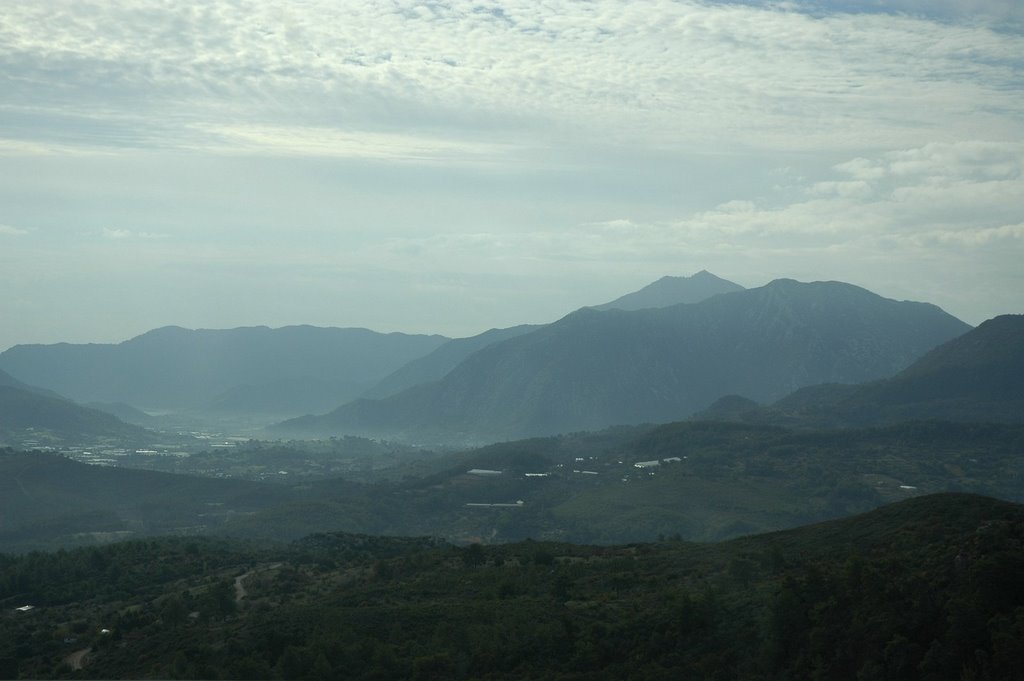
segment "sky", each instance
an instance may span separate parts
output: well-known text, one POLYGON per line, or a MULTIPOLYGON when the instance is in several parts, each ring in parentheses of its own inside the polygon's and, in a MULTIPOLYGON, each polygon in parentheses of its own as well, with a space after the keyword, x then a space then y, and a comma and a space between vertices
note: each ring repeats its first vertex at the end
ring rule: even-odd
POLYGON ((779 278, 848 281, 890 298, 929 301, 970 323, 1024 310, 1024 8, 1019 0, 914 0, 757 2, 516 0, 429 2, 341 0, 272 1, 0 0, 0 350, 18 343, 118 342, 165 324, 196 328, 304 324, 464 336, 495 327, 552 321, 578 307, 603 303, 667 275, 688 275, 703 269, 751 288, 779 278))

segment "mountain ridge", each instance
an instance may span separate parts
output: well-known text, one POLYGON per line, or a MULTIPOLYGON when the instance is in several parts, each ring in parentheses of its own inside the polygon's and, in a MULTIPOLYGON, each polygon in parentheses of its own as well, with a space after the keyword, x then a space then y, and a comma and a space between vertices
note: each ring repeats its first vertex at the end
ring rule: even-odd
POLYGON ((354 396, 406 362, 429 352, 446 341, 447 337, 395 333, 383 334, 360 328, 345 329, 304 325, 273 329, 264 326, 193 330, 175 326, 160 327, 117 344, 91 344, 17 345, 0 354, 0 367, 20 380, 51 389, 81 402, 123 402, 136 407, 171 409, 204 407, 237 386, 271 384, 276 380, 307 376, 346 382, 355 386, 350 395, 340 394, 330 403, 335 405, 354 396))
POLYGON ((673 421, 693 413, 722 394, 735 393, 760 401, 776 399, 801 386, 826 381, 859 382, 893 374, 933 347, 971 328, 931 304, 893 301, 847 283, 777 280, 759 288, 718 295, 698 303, 632 311, 583 308, 530 333, 487 346, 467 358, 441 380, 377 401, 359 400, 321 417, 307 417, 278 425, 272 432, 344 433, 409 438, 444 434, 501 439, 591 429, 618 424, 673 421))

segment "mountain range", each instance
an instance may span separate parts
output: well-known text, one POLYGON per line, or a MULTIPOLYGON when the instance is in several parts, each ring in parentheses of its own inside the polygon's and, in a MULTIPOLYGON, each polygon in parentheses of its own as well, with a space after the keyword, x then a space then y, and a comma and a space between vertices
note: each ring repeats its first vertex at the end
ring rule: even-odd
POLYGON ((28 438, 33 428, 61 439, 140 434, 94 410, 98 409, 140 426, 160 426, 136 405, 209 414, 264 415, 262 423, 300 413, 331 412, 291 419, 269 429, 274 437, 315 437, 354 434, 416 442, 471 444, 634 423, 664 423, 688 417, 827 427, 888 423, 915 418, 1015 421, 1024 413, 1022 315, 998 317, 974 329, 929 304, 889 300, 840 281, 804 283, 782 279, 749 291, 704 271, 689 277, 667 277, 609 303, 578 310, 551 324, 494 329, 465 339, 377 333, 363 329, 279 328, 254 327, 215 331, 164 327, 117 345, 16 346, 0 354, 0 367, 13 367, 15 376, 0 369, 4 405, 0 425, 9 444, 28 438), (85 412, 62 394, 87 402, 85 412))
MULTIPOLYGON (((19 377, 16 387, 63 400, 66 396, 134 424, 149 427, 169 426, 176 428, 190 422, 200 426, 223 419, 233 424, 267 423, 287 417, 327 411, 358 397, 383 398, 422 383, 438 380, 473 353, 491 344, 536 330, 537 324, 495 329, 468 338, 378 333, 363 329, 346 329, 300 326, 279 328, 251 327, 221 330, 193 330, 165 326, 119 344, 90 344, 18 345, 0 354, 0 365, 19 377), (184 413, 184 417, 154 418, 138 407, 155 412, 184 413)), ((703 271, 691 277, 668 277, 602 307, 638 305, 645 306, 692 301, 740 287, 703 271)))
POLYGON ((400 366, 435 349, 449 339, 442 336, 410 335, 398 333, 383 334, 367 330, 293 326, 280 328, 248 327, 225 330, 191 330, 178 327, 159 328, 118 344, 93 344, 17 345, 0 354, 0 368, 22 381, 49 389, 81 402, 125 403, 143 409, 262 410, 288 415, 297 399, 303 400, 302 409, 328 409, 355 397, 400 366))
POLYGON ((583 308, 554 323, 477 350, 437 382, 417 385, 382 400, 357 400, 322 416, 293 419, 271 429, 276 434, 319 436, 346 433, 414 440, 479 442, 600 428, 616 424, 674 421, 690 415, 723 395, 736 393, 760 402, 776 400, 799 388, 824 382, 859 383, 893 375, 939 344, 965 333, 971 327, 931 304, 889 300, 858 287, 838 282, 803 283, 782 279, 759 288, 718 294, 699 302, 633 310, 583 308))

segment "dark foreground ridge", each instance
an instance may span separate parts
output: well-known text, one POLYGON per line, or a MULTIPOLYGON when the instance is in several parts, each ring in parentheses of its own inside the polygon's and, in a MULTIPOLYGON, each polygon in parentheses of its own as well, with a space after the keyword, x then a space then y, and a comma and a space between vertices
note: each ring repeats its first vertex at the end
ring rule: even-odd
POLYGON ((975 495, 939 494, 900 502, 857 517, 717 544, 672 541, 602 548, 528 541, 498 546, 456 546, 433 540, 322 533, 282 548, 184 538, 141 541, 64 552, 0 558, 0 678, 162 678, 809 679, 1007 679, 1024 669, 1024 587, 1018 578, 1024 568, 1024 507, 975 495))

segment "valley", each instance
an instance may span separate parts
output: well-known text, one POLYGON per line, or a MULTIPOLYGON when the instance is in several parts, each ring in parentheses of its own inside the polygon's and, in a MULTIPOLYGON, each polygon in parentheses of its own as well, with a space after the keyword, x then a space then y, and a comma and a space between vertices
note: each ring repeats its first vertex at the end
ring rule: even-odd
POLYGON ((342 670, 348 678, 478 678, 621 678, 625 650, 642 660, 638 678, 804 678, 814 670, 943 676, 950 658, 972 669, 961 648, 986 651, 977 678, 995 678, 1018 661, 1010 640, 1023 605, 1005 576, 1019 563, 1024 496, 1024 315, 1003 315, 971 328, 931 306, 887 300, 838 282, 807 284, 785 280, 748 291, 705 273, 666 280, 609 304, 578 310, 551 324, 495 329, 467 339, 397 337, 409 355, 373 365, 379 336, 353 346, 350 334, 311 329, 210 331, 162 330, 107 349, 15 348, 0 359, 0 674, 30 676, 331 678, 342 670), (345 354, 348 365, 364 364, 359 394, 328 388, 290 355, 308 353, 345 354), (136 375, 124 362, 156 340, 164 367, 136 375), (314 405, 297 394, 347 401, 325 414, 278 420, 284 412, 314 405), (226 342, 208 361, 234 363, 205 374, 181 368, 226 342), (147 412, 131 404, 133 395, 159 395, 164 380, 169 402, 147 412), (280 373, 262 387, 246 382, 268 363, 280 373), (964 633, 966 611, 986 612, 985 626, 964 633), (940 600, 920 602, 921 574, 940 600), (58 393, 71 388, 82 404, 58 393))

